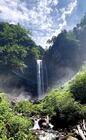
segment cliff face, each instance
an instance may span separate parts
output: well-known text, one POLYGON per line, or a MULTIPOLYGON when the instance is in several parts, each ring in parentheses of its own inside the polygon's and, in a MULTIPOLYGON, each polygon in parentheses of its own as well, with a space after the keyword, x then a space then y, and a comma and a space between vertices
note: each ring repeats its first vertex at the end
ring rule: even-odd
POLYGON ((37 71, 36 65, 36 61, 34 57, 30 56, 29 57, 27 60, 27 67, 24 71, 16 70, 10 70, 6 67, 4 67, 0 66, 0 90, 6 92, 6 93, 15 94, 22 94, 22 92, 26 92, 29 94, 27 95, 36 96, 37 94, 37 76, 36 72, 37 74, 36 69, 37 71))
POLYGON ((35 60, 34 56, 30 55, 30 57, 29 55, 26 61, 27 67, 24 71, 23 74, 23 78, 21 78, 21 82, 24 87, 25 85, 25 89, 30 93, 32 93, 32 96, 36 96, 37 94, 37 67, 36 58, 35 60))
POLYGON ((50 46, 49 50, 47 50, 45 54, 43 59, 46 64, 47 68, 48 78, 49 87, 52 87, 54 85, 58 85, 63 83, 67 80, 71 78, 77 71, 79 71, 82 66, 85 61, 86 63, 86 15, 85 15, 80 24, 79 24, 72 30, 67 32, 66 30, 62 31, 57 37, 53 37, 51 41, 50 39, 49 42, 53 44, 53 45, 50 46))
POLYGON ((53 44, 53 46, 46 52, 44 56, 44 60, 46 64, 47 68, 48 78, 49 85, 50 87, 56 84, 57 85, 62 84, 60 83, 64 83, 64 81, 69 79, 79 68, 81 64, 79 56, 80 54, 79 50, 79 46, 77 42, 74 40, 68 39, 67 36, 68 33, 64 31, 65 32, 63 32, 58 36, 53 44))
POLYGON ((6 23, 0 23, 0 90, 2 90, 8 93, 14 94, 14 92, 18 93, 19 94, 21 92, 29 92, 27 93, 33 96, 37 95, 37 70, 36 59, 40 59, 42 56, 44 52, 44 51, 41 47, 36 45, 35 43, 31 38, 28 31, 20 26, 18 23, 18 25, 14 25, 6 23))

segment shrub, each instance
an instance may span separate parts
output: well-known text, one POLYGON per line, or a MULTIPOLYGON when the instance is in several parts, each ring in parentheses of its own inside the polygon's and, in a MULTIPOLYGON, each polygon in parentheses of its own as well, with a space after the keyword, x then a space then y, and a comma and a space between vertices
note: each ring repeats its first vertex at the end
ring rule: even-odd
POLYGON ((73 79, 70 86, 70 90, 73 95, 75 99, 76 100, 83 104, 85 104, 86 102, 86 70, 82 72, 77 75, 74 80, 73 79))
POLYGON ((70 92, 64 89, 60 90, 53 90, 50 95, 45 98, 42 104, 43 104, 43 112, 44 112, 49 115, 52 119, 52 123, 57 127, 63 127, 63 126, 67 127, 68 125, 72 125, 76 123, 77 122, 82 118, 81 107, 81 105, 79 103, 74 100, 70 92))
POLYGON ((17 103, 15 107, 15 111, 19 113, 23 113, 23 115, 28 117, 29 116, 37 115, 41 113, 42 112, 42 108, 41 104, 34 104, 29 101, 21 101, 17 103))

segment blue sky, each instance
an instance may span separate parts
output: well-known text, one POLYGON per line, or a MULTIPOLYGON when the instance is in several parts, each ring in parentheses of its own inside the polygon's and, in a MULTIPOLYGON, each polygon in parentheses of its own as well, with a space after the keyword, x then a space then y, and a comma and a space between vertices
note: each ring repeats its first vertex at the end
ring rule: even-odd
POLYGON ((76 24, 80 22, 81 18, 82 18, 86 11, 86 0, 0 0, 0 21, 3 21, 15 24, 19 23, 26 28, 31 30, 32 34, 32 37, 37 44, 43 46, 45 49, 46 47, 46 41, 52 37, 53 36, 57 35, 64 29, 72 29, 76 24))

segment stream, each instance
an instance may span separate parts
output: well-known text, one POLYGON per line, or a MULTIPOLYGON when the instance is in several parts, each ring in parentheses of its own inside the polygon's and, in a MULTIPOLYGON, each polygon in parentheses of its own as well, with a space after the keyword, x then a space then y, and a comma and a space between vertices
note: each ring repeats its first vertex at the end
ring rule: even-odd
POLYGON ((41 130, 40 131, 37 135, 38 135, 39 140, 55 140, 57 137, 57 135, 55 131, 45 130, 47 131, 41 130))
POLYGON ((50 122, 49 124, 48 118, 47 116, 46 123, 47 121, 46 126, 47 124, 49 128, 48 129, 44 128, 41 128, 39 125, 39 123, 40 119, 34 119, 34 125, 32 129, 31 130, 38 136, 39 140, 55 140, 58 136, 58 132, 53 130, 53 126, 50 122))
MULTIPOLYGON (((85 128, 85 125, 82 124, 86 124, 85 123, 81 123, 80 125, 80 122, 78 126, 77 124, 75 129, 75 126, 69 130, 68 131, 65 127, 64 131, 63 129, 59 129, 58 131, 52 129, 55 127, 51 124, 48 116, 47 116, 44 118, 40 117, 36 118, 37 117, 32 117, 33 122, 34 120, 34 124, 33 128, 29 129, 35 134, 37 135, 35 136, 37 136, 39 140, 79 140, 75 137, 78 136, 82 138, 82 136, 85 138, 85 137, 84 133, 85 134, 83 130, 83 128, 85 128), (82 127, 80 126, 84 126, 82 127)), ((81 139, 80 140, 85 140, 86 140, 86 139, 81 139)), ((85 122, 84 120, 83 122, 85 122)), ((86 128, 85 131, 86 132, 86 128)))

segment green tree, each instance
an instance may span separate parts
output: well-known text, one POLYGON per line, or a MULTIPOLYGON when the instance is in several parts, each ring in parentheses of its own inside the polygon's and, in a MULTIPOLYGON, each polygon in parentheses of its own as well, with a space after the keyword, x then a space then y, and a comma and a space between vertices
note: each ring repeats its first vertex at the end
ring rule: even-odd
POLYGON ((77 75, 71 83, 70 90, 76 100, 80 101, 80 102, 85 104, 86 102, 86 70, 83 71, 78 74, 77 75))
POLYGON ((23 28, 18 24, 19 25, 14 25, 6 23, 0 23, 0 46, 9 45, 16 45, 14 44, 25 46, 30 46, 32 44, 36 44, 31 40, 30 33, 30 32, 23 28))
POLYGON ((8 66, 12 68, 24 68, 25 66, 24 59, 26 58, 27 54, 27 49, 22 46, 14 45, 10 46, 8 46, 0 47, 0 52, 1 56, 0 54, 0 60, 1 64, 7 65, 8 66))

